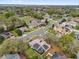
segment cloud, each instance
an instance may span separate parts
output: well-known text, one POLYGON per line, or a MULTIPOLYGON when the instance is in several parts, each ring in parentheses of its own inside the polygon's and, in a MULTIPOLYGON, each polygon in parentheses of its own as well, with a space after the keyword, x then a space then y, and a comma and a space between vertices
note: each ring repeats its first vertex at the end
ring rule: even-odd
POLYGON ((32 5, 79 5, 79 0, 0 0, 0 4, 24 4, 29 5, 27 4, 32 5))
POLYGON ((12 0, 12 3, 16 3, 19 4, 24 3, 24 0, 12 0))

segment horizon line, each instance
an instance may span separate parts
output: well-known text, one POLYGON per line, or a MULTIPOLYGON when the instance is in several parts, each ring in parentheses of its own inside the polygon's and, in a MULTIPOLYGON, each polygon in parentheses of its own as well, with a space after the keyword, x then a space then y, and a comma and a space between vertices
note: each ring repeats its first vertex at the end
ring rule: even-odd
POLYGON ((0 4, 1 5, 44 5, 55 6, 79 6, 79 5, 73 4, 72 5, 68 4, 12 4, 8 3, 10 4, 0 4))

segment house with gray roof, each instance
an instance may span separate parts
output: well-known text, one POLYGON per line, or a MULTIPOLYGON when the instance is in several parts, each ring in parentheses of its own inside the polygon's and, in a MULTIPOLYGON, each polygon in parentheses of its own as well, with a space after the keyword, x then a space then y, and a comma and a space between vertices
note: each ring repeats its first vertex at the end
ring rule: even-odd
POLYGON ((79 32, 75 32, 75 36, 78 41, 79 39, 79 32))
POLYGON ((25 32, 29 29, 28 28, 24 26, 24 27, 17 28, 23 33, 25 32))
POLYGON ((1 34, 0 35, 4 37, 5 39, 10 38, 14 36, 11 32, 4 32, 1 34))
POLYGON ((51 54, 51 56, 47 59, 69 59, 64 55, 62 55, 58 53, 53 53, 55 54, 51 54))
POLYGON ((21 59, 19 55, 17 54, 8 54, 4 55, 1 57, 0 58, 1 59, 21 59))
POLYGON ((50 45, 46 43, 43 39, 36 39, 34 40, 30 42, 29 41, 29 46, 35 50, 40 54, 42 54, 46 52, 46 51, 50 49, 50 45))
POLYGON ((29 21, 31 22, 28 24, 29 28, 37 27, 43 25, 47 24, 45 22, 45 20, 42 20, 34 19, 29 21))
POLYGON ((30 23, 28 24, 30 28, 37 27, 39 26, 41 21, 36 19, 30 20, 30 23))

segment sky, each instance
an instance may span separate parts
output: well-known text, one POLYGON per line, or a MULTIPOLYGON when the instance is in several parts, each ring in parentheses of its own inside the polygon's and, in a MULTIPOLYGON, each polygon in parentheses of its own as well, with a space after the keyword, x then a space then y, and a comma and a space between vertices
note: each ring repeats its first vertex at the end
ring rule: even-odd
POLYGON ((0 4, 18 4, 31 5, 79 5, 79 0, 0 0, 0 4))

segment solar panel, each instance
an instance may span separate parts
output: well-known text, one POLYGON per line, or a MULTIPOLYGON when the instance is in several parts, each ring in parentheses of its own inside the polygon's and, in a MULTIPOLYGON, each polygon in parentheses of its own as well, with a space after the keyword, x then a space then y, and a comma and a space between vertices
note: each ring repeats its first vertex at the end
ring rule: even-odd
POLYGON ((39 53, 42 54, 44 53, 44 51, 43 47, 40 47, 38 50, 39 53))
POLYGON ((37 50, 38 49, 40 45, 37 43, 36 42, 33 46, 33 48, 37 50))
POLYGON ((56 58, 60 56, 60 55, 56 53, 51 57, 56 58))
POLYGON ((49 47, 47 45, 43 45, 43 46, 46 51, 49 47))
POLYGON ((56 53, 51 57, 49 58, 52 59, 66 59, 65 56, 61 56, 60 54, 56 53))

